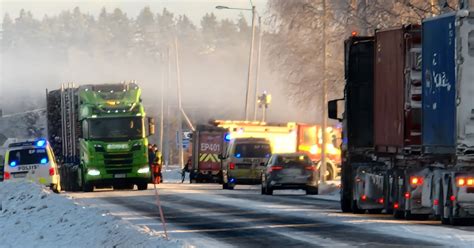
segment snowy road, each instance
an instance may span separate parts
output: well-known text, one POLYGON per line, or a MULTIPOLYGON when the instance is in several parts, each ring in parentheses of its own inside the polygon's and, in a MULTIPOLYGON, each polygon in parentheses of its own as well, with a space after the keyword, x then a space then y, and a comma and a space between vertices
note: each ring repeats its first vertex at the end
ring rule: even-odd
MULTIPOLYGON (((320 199, 316 196, 307 196, 300 192, 278 192, 273 196, 261 196, 257 186, 240 186, 233 191, 223 190, 217 184, 188 184, 167 183, 159 185, 161 200, 168 225, 168 231, 171 238, 184 240, 187 244, 202 247, 304 247, 331 246, 437 246, 457 246, 474 247, 474 227, 457 227, 443 226, 435 221, 397 221, 386 215, 362 215, 344 214, 339 211, 338 202, 320 199)), ((159 232, 163 230, 159 218, 153 190, 143 191, 116 191, 105 190, 92 193, 71 193, 71 195, 83 203, 101 208, 134 224, 159 232)))

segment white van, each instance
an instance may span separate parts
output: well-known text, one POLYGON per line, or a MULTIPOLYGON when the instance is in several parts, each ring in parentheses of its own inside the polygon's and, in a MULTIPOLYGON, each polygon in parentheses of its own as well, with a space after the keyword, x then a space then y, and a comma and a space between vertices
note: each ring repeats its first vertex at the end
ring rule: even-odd
POLYGON ((4 181, 9 180, 27 180, 39 183, 46 186, 50 187, 54 192, 58 193, 61 191, 59 171, 53 152, 49 144, 45 139, 34 141, 29 141, 10 144, 5 154, 4 163, 4 181))

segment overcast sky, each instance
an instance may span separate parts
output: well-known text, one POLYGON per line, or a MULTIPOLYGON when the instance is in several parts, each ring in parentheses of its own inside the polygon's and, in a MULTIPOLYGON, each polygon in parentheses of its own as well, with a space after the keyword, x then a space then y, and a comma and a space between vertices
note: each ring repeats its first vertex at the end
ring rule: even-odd
MULTIPOLYGON (((199 25, 200 20, 202 16, 209 12, 214 12, 218 18, 226 18, 237 19, 240 13, 244 13, 248 20, 250 20, 250 11, 224 10, 217 10, 214 6, 222 5, 239 8, 250 8, 250 0, 0 0, 0 12, 3 19, 4 13, 9 13, 13 18, 17 17, 20 9, 30 10, 36 18, 42 18, 45 14, 50 15, 54 15, 65 9, 72 9, 78 5, 82 11, 90 13, 96 16, 98 15, 102 7, 106 7, 109 13, 115 8, 119 8, 126 12, 130 18, 137 16, 143 7, 148 6, 155 12, 160 12, 164 7, 176 14, 185 14, 191 18, 195 24, 199 25)), ((258 12, 263 13, 265 10, 267 0, 253 0, 258 12)))

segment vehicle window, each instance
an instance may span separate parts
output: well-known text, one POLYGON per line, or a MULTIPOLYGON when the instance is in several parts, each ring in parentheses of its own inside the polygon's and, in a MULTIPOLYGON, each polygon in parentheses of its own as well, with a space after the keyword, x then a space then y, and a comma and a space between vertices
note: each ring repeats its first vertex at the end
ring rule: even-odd
POLYGON ((131 117, 129 118, 112 118, 90 119, 89 126, 89 138, 103 140, 120 138, 125 139, 136 139, 144 137, 144 125, 143 118, 139 117, 131 117))
POLYGON ((472 58, 474 55, 474 31, 470 31, 468 37, 468 46, 469 54, 472 58))
POLYGON ((46 149, 44 148, 31 148, 33 149, 14 150, 9 152, 9 159, 8 164, 12 166, 22 165, 35 164, 41 164, 39 163, 45 164, 49 161, 46 149))
POLYGON ((235 147, 235 151, 234 156, 238 158, 244 157, 259 158, 269 158, 271 154, 271 149, 269 144, 237 144, 235 147))
POLYGON ((277 164, 280 165, 284 166, 285 165, 299 165, 303 166, 312 165, 312 163, 308 156, 304 155, 300 155, 302 156, 280 156, 278 159, 277 164))
POLYGON ((276 156, 271 156, 266 165, 268 166, 273 165, 275 160, 276 156))

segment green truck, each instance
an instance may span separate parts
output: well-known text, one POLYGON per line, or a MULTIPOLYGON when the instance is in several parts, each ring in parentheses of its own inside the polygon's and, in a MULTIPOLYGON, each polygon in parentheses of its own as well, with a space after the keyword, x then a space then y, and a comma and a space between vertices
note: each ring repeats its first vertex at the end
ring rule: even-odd
POLYGON ((154 134, 154 120, 146 116, 141 97, 141 88, 134 82, 126 83, 90 85, 84 85, 76 87, 72 84, 62 85, 60 89, 46 92, 47 104, 47 119, 48 139, 60 165, 62 188, 69 191, 80 191, 91 192, 95 188, 108 187, 112 186, 116 189, 133 189, 136 184, 138 190, 145 190, 151 178, 151 173, 148 161, 148 136, 154 134))

